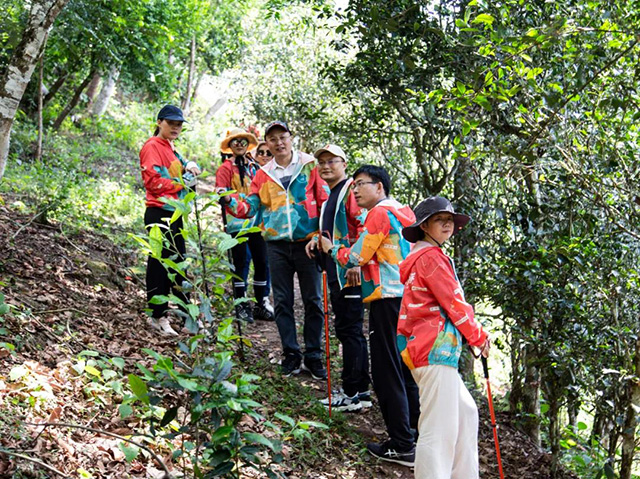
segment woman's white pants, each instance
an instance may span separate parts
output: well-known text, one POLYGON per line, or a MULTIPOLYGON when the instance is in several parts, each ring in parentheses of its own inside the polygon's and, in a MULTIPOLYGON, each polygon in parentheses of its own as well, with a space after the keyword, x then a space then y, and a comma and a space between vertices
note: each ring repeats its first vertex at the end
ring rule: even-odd
POLYGON ((411 372, 419 388, 420 400, 419 437, 416 448, 415 471, 415 479, 478 479, 479 475, 477 438, 478 430, 478 411, 475 403, 456 369, 441 365, 418 367, 411 372))

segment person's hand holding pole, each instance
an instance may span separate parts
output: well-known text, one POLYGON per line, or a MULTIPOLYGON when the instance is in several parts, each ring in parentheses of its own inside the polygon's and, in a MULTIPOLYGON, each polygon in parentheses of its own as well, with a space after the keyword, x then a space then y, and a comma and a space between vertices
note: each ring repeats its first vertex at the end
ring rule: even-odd
POLYGON ((328 238, 323 235, 319 237, 319 245, 325 254, 329 254, 331 249, 333 246, 333 242, 328 238))

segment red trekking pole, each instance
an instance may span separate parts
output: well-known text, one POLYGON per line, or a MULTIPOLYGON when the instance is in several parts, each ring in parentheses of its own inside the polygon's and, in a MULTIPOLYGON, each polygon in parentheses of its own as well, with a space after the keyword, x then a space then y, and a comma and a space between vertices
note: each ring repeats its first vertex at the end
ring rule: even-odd
POLYGON ((482 356, 481 358, 484 374, 486 380, 487 388, 487 392, 488 402, 495 445, 500 479, 504 479, 504 475, 502 465, 496 422, 489 377, 489 372, 488 365, 486 357, 482 356))

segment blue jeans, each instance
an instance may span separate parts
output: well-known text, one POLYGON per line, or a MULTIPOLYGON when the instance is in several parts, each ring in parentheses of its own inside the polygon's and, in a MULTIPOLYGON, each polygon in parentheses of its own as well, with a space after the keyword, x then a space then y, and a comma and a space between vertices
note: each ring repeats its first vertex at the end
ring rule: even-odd
POLYGON ((314 260, 308 258, 305 252, 306 242, 268 241, 267 245, 268 257, 274 301, 275 320, 280 336, 284 355, 293 354, 302 355, 297 339, 296 325, 294 311, 294 273, 298 275, 300 289, 305 311, 303 334, 305 345, 304 357, 310 359, 319 359, 321 355, 321 336, 323 324, 322 290, 321 277, 314 260))

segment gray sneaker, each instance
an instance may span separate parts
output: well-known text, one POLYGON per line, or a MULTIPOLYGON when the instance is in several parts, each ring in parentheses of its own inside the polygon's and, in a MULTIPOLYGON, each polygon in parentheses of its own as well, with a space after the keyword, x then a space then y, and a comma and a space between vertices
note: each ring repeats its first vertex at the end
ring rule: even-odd
MULTIPOLYGON (((362 410, 363 406, 359 400, 357 394, 351 397, 347 396, 344 392, 339 392, 332 394, 331 401, 331 409, 333 410, 347 412, 354 412, 362 410)), ((324 406, 325 408, 329 409, 329 397, 320 401, 324 406)))

